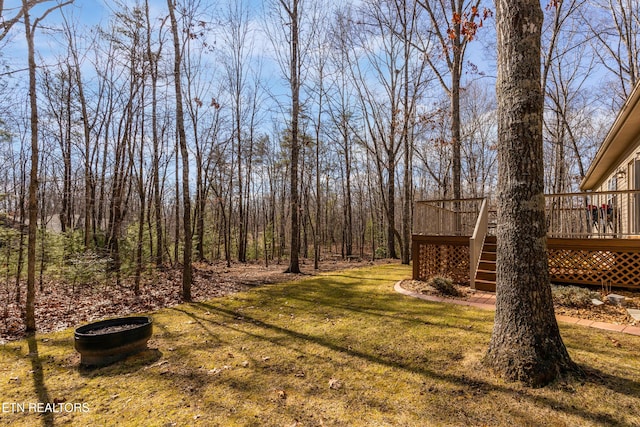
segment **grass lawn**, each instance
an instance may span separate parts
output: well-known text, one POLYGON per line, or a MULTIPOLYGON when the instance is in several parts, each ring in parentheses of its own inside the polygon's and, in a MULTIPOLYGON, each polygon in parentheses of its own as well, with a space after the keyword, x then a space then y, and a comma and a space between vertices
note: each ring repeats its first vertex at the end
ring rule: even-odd
POLYGON ((410 267, 395 264, 327 274, 298 282, 263 286, 247 292, 202 303, 186 304, 152 313, 155 333, 149 343, 151 349, 117 364, 90 371, 78 369, 79 357, 73 348, 73 329, 0 345, 0 425, 24 426, 49 425, 106 426, 442 426, 640 426, 640 337, 560 324, 571 357, 587 371, 587 379, 559 382, 543 389, 529 389, 499 380, 479 364, 491 336, 493 313, 466 307, 432 303, 396 294, 393 290, 394 281, 410 277, 410 267), (29 403, 60 402, 69 409, 76 403, 76 411, 41 414, 29 413, 29 403), (26 404, 24 413, 17 404, 26 404))

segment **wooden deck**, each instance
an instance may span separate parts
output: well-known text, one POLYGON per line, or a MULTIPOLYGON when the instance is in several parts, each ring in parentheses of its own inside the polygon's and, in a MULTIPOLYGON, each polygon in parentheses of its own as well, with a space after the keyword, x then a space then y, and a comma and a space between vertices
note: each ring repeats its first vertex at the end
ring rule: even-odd
MULTIPOLYGON (((552 283, 557 283, 600 286, 604 284, 617 288, 640 289, 640 239, 573 239, 549 238, 547 244, 549 256, 549 272, 552 283)), ((433 236, 413 235, 413 279, 424 280, 437 275, 449 277, 461 284, 471 283, 470 252, 470 236, 433 236)), ((474 289, 495 291, 495 239, 489 237, 485 244, 494 246, 483 254, 476 269, 474 289)))
MULTIPOLYGON (((547 195, 549 273, 552 283, 559 283, 640 289, 640 229, 632 215, 636 208, 640 209, 640 194, 637 190, 628 192, 591 193, 547 195), (592 206, 599 206, 596 211, 592 206)), ((413 279, 424 280, 437 275, 447 276, 460 283, 468 283, 475 289, 495 291, 496 244, 495 235, 495 210, 491 210, 488 203, 482 203, 482 198, 453 201, 423 201, 416 204, 417 214, 412 241, 413 279)))

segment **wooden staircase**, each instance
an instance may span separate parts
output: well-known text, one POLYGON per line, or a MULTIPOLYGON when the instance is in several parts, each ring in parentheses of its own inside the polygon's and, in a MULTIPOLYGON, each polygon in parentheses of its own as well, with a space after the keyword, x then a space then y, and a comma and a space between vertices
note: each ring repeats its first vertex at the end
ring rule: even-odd
POLYGON ((477 271, 475 277, 475 288, 479 290, 495 292, 496 288, 496 259, 497 245, 495 236, 487 236, 484 243, 477 271))

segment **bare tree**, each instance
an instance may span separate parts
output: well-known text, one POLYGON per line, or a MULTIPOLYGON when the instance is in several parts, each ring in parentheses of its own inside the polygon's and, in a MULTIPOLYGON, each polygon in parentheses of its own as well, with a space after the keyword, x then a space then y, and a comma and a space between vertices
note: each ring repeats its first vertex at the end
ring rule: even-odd
POLYGON ((347 30, 351 46, 349 56, 352 77, 356 87, 367 135, 359 136, 361 142, 371 154, 375 164, 377 181, 387 220, 386 229, 386 256, 397 259, 396 238, 401 244, 402 238, 397 228, 396 219, 397 184, 396 180, 401 151, 403 147, 401 118, 402 104, 402 79, 401 70, 408 65, 403 62, 402 51, 402 42, 390 28, 396 29, 399 17, 394 13, 395 5, 389 1, 382 2, 372 1, 367 3, 357 12, 359 16, 355 19, 348 15, 343 17, 343 25, 347 30), (379 37, 382 41, 380 49, 369 49, 371 39, 379 37), (367 59, 361 61, 360 55, 367 59))
POLYGON ((463 182, 466 186, 466 192, 472 197, 483 197, 495 193, 496 181, 495 173, 497 160, 496 151, 496 131, 495 126, 496 102, 494 93, 489 93, 490 89, 475 82, 467 86, 461 99, 462 139, 462 174, 463 182))
POLYGON ((368 135, 360 137, 376 162, 377 175, 387 222, 387 256, 397 258, 396 242, 400 244, 402 263, 408 263, 410 256, 411 205, 413 198, 413 165, 415 132, 418 119, 418 105, 428 81, 425 71, 427 54, 424 48, 417 49, 422 9, 414 1, 396 0, 387 0, 378 2, 368 2, 357 11, 358 15, 352 19, 348 14, 337 18, 347 22, 338 24, 345 29, 341 31, 352 39, 348 42, 354 47, 348 48, 348 55, 368 135), (399 199, 401 203, 401 231, 398 230, 398 190, 403 190, 399 199))
MULTIPOLYGON (((352 174, 354 163, 353 154, 356 135, 353 124, 358 120, 354 98, 356 94, 353 88, 350 70, 350 39, 347 13, 339 12, 335 18, 328 39, 331 49, 331 68, 327 75, 331 79, 329 96, 327 101, 328 117, 335 135, 328 138, 328 144, 336 143, 335 151, 341 155, 342 161, 338 162, 341 171, 343 200, 345 255, 350 256, 352 252, 353 222, 352 183, 352 174)), ((320 198, 321 185, 318 180, 317 184, 318 198, 320 198)), ((318 211, 316 216, 320 217, 318 211)))
POLYGON ((178 23, 175 13, 176 3, 172 0, 167 0, 167 4, 169 11, 171 30, 173 38, 174 58, 174 65, 173 72, 175 93, 177 137, 180 149, 180 153, 182 160, 182 184, 183 218, 184 245, 183 252, 182 296, 185 301, 191 301, 192 269, 192 239, 191 206, 189 182, 189 158, 187 146, 184 114, 182 94, 181 69, 182 59, 182 48, 179 36, 178 23))
MULTIPOLYGON (((452 160, 452 176, 453 198, 458 199, 462 198, 461 185, 461 131, 460 108, 460 94, 466 50, 470 42, 475 38, 477 30, 482 24, 482 19, 487 17, 491 14, 486 10, 482 14, 479 10, 481 0, 447 0, 428 1, 416 0, 426 11, 431 22, 430 33, 434 36, 442 54, 433 56, 425 55, 426 60, 450 99, 452 160), (434 59, 444 58, 445 66, 444 68, 434 59)), ((425 40, 422 45, 427 47, 430 43, 425 40)))
POLYGON ((238 201, 237 206, 238 218, 237 222, 238 230, 238 261, 247 262, 249 218, 249 192, 251 180, 254 145, 254 123, 256 116, 255 100, 258 95, 258 85, 251 86, 251 66, 250 58, 253 54, 253 40, 249 25, 251 21, 247 4, 242 1, 229 3, 223 34, 226 47, 224 62, 227 76, 233 134, 236 156, 236 180, 238 201))
MULTIPOLYGON (((151 102, 152 159, 153 207, 156 245, 155 256, 155 261, 156 267, 161 267, 164 263, 164 250, 162 202, 160 172, 160 159, 161 153, 158 117, 158 94, 159 72, 159 63, 163 48, 164 39, 160 36, 155 47, 152 43, 152 28, 149 10, 149 1, 145 0, 144 9, 145 21, 147 29, 146 36, 146 59, 149 64, 149 73, 151 80, 152 97, 151 102)), ((162 23, 164 26, 165 19, 162 23)))
POLYGON ((581 21, 589 26, 593 38, 598 42, 594 44, 594 52, 602 65, 617 81, 613 82, 615 93, 619 95, 612 107, 614 111, 618 111, 623 102, 627 99, 640 77, 640 10, 636 0, 593 0, 594 8, 584 8, 581 21))
POLYGON ((412 220, 411 209, 413 202, 413 177, 414 139, 418 113, 417 104, 422 98, 422 94, 428 82, 425 71, 427 58, 423 51, 421 56, 415 47, 419 31, 420 9, 415 1, 409 0, 395 0, 396 12, 398 16, 398 28, 394 31, 401 36, 402 46, 402 57, 403 65, 401 69, 402 77, 402 87, 401 92, 402 112, 401 121, 402 125, 401 138, 403 142, 404 160, 403 185, 402 238, 402 246, 401 255, 403 264, 409 264, 411 256, 410 249, 412 220))
MULTIPOLYGON (((29 13, 31 9, 38 5, 52 2, 52 0, 22 0, 22 7, 14 7, 13 4, 5 5, 4 1, 0 2, 0 42, 6 38, 13 26, 19 23, 21 19, 30 19, 29 15, 25 18, 25 15, 29 13)), ((65 5, 71 3, 73 2, 66 2, 65 5)))
MULTIPOLYGON (((287 48, 287 53, 281 56, 279 61, 288 82, 290 91, 290 122, 288 132, 290 149, 289 147, 290 178, 289 182, 290 200, 289 208, 290 218, 290 256, 289 265, 286 272, 291 273, 299 273, 300 231, 300 215, 299 174, 300 140, 300 116, 301 112, 300 95, 302 85, 301 36, 302 30, 303 0, 278 0, 279 7, 278 9, 279 23, 282 27, 287 48)), ((273 44, 278 43, 273 37, 273 44)))
POLYGON ((547 188, 556 193, 568 192, 572 184, 576 185, 586 172, 585 157, 590 150, 585 145, 586 135, 593 132, 590 121, 595 115, 594 100, 595 92, 590 88, 588 83, 597 61, 590 49, 588 39, 591 35, 583 30, 583 11, 591 5, 583 0, 573 0, 551 3, 547 8, 548 18, 543 29, 542 45, 544 50, 542 83, 545 91, 545 105, 546 109, 544 125, 546 147, 545 154, 549 160, 550 167, 546 171, 549 176, 547 188))
MULTIPOLYGON (((28 230, 27 275, 26 317, 25 321, 27 332, 35 332, 36 328, 35 317, 35 282, 36 260, 36 246, 38 215, 38 178, 39 155, 38 132, 38 108, 37 101, 35 47, 34 41, 35 31, 39 24, 49 13, 66 5, 72 3, 72 1, 59 4, 45 11, 45 12, 31 24, 30 10, 35 4, 26 0, 22 0, 21 14, 24 21, 25 35, 28 48, 29 82, 30 119, 31 147, 31 163, 28 198, 28 217, 29 221, 28 230)), ((6 32, 10 28, 5 25, 6 32)))

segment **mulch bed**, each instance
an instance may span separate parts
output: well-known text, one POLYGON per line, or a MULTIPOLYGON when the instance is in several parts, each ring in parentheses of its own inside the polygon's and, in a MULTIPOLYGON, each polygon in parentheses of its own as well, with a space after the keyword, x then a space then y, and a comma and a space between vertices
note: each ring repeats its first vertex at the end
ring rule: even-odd
MULTIPOLYGON (((581 308, 570 307, 554 304, 555 314, 595 321, 617 324, 632 325, 636 325, 640 323, 629 316, 626 308, 640 308, 640 294, 636 292, 614 290, 615 293, 626 297, 625 307, 617 306, 607 302, 599 306, 592 305, 581 308)), ((456 284, 453 285, 460 295, 454 297, 443 294, 425 282, 413 280, 403 280, 400 284, 404 289, 428 295, 433 295, 466 300, 474 296, 475 292, 468 286, 464 286, 456 284)), ((605 301, 603 294, 601 300, 605 301)))

